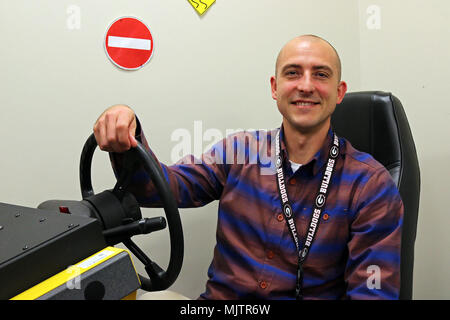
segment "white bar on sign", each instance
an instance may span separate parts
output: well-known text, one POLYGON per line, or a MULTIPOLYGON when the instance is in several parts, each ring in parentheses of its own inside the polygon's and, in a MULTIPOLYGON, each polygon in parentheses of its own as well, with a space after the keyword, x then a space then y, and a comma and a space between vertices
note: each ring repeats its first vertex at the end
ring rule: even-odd
POLYGON ((124 37, 108 36, 108 46, 110 47, 127 48, 131 49, 150 50, 151 46, 151 40, 147 39, 143 39, 135 38, 124 37))

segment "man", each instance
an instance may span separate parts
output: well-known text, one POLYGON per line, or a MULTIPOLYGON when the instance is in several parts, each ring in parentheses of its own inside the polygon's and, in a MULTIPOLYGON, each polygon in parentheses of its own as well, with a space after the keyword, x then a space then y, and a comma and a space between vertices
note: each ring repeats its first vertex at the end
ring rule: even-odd
MULTIPOLYGON (((330 125, 331 115, 346 93, 346 83, 341 80, 341 64, 337 51, 326 41, 310 34, 292 39, 282 49, 277 58, 275 75, 270 79, 272 95, 283 118, 281 128, 269 132, 265 140, 262 132, 250 133, 242 132, 228 137, 216 145, 197 162, 191 155, 172 166, 161 165, 180 207, 197 207, 219 199, 217 239, 213 260, 208 271, 209 279, 201 299, 346 299, 398 299, 400 282, 400 245, 403 208, 399 193, 385 168, 369 155, 355 150, 347 140, 335 136, 330 125), (235 154, 230 155, 230 146, 249 146, 245 163, 239 162, 235 154), (270 172, 266 163, 261 162, 259 155, 270 154, 270 172)), ((115 170, 120 170, 120 153, 136 145, 138 139, 148 146, 140 125, 131 109, 120 104, 107 109, 95 123, 94 132, 100 148, 110 152, 115 170)), ((160 204, 151 182, 143 173, 139 173, 131 188, 142 206, 156 206, 160 204)))

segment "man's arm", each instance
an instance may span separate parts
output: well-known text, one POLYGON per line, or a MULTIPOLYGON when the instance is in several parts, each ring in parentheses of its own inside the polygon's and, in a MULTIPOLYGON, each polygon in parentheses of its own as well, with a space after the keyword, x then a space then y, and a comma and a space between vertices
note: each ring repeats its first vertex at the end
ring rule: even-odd
MULTIPOLYGON (((204 154, 201 159, 196 159, 192 156, 188 156, 182 159, 176 164, 170 167, 158 162, 173 193, 179 207, 195 207, 202 206, 214 200, 219 199, 226 180, 226 169, 223 164, 217 163, 216 157, 225 151, 220 147, 224 144, 219 142, 213 148, 216 152, 209 152, 204 154)), ((119 105, 107 109, 99 118, 94 127, 94 134, 101 150, 110 152, 110 157, 115 175, 119 176, 121 169, 123 157, 123 152, 137 145, 137 141, 141 142, 153 157, 157 160, 148 144, 139 121, 130 107, 119 105)), ((148 207, 161 207, 162 203, 156 190, 149 176, 141 166, 135 173, 127 189, 133 193, 141 206, 148 207)))
MULTIPOLYGON (((169 166, 159 162, 150 147, 141 127, 139 120, 137 120, 137 131, 136 138, 156 160, 160 166, 165 177, 180 208, 200 207, 220 198, 224 186, 226 182, 227 176, 225 165, 216 162, 216 157, 212 157, 211 150, 203 155, 198 159, 191 155, 186 156, 173 165, 169 166)), ((128 188, 135 196, 141 206, 146 207, 161 207, 162 203, 158 194, 149 176, 141 166, 135 173, 128 188)), ((116 177, 119 176, 122 159, 122 155, 117 153, 110 153, 110 157, 116 177)), ((211 148, 216 151, 216 155, 222 153, 223 140, 211 148)))
POLYGON ((350 232, 350 240, 348 244, 349 256, 346 268, 345 277, 348 285, 347 290, 347 296, 351 299, 398 299, 400 288, 400 268, 401 234, 404 208, 398 191, 387 170, 380 167, 370 178, 361 190, 354 203, 356 213, 352 222, 350 232))

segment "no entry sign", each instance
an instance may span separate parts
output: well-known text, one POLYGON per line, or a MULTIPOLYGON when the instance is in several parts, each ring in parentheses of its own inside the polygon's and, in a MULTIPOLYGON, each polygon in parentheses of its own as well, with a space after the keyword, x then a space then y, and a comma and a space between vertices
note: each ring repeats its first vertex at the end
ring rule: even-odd
POLYGON ((104 41, 105 50, 110 60, 117 66, 126 70, 135 70, 140 68, 146 64, 151 58, 153 51, 153 39, 149 29, 142 21, 134 17, 123 17, 117 19, 111 24, 107 30, 104 41))

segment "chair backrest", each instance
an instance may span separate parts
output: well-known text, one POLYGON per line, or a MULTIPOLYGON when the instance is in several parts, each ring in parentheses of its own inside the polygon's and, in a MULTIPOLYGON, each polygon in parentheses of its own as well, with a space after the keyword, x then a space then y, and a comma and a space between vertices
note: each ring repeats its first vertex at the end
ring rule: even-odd
POLYGON ((356 149, 370 154, 387 168, 398 188, 405 206, 401 245, 401 278, 400 299, 412 299, 413 266, 414 262, 414 246, 416 235, 420 190, 420 172, 415 145, 406 115, 399 99, 390 93, 375 91, 347 93, 342 103, 338 105, 332 116, 332 126, 338 136, 342 136, 351 142, 356 149))

